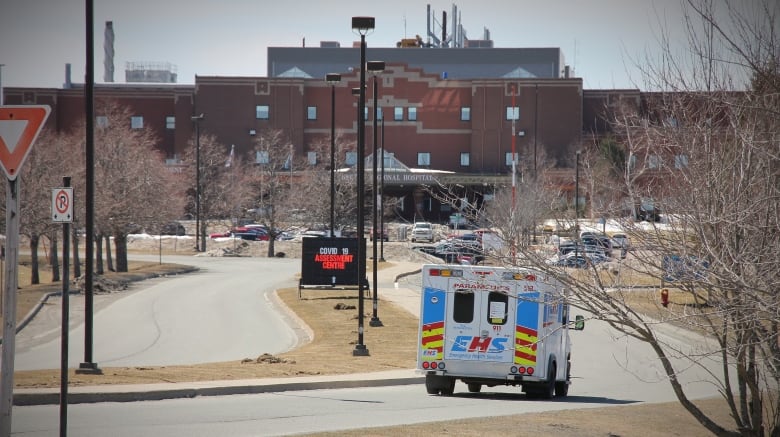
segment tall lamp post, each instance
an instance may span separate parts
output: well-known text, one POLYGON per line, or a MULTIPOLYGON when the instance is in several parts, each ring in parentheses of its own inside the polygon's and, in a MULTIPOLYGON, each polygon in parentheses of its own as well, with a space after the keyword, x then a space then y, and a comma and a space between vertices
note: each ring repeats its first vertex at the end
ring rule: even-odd
POLYGON ((574 197, 575 215, 575 230, 576 234, 575 243, 575 257, 578 257, 579 237, 579 227, 578 223, 579 215, 579 173, 580 157, 581 151, 577 149, 576 153, 575 176, 575 193, 574 197))
POLYGON ((334 237, 335 207, 335 85, 341 81, 341 75, 337 73, 330 73, 326 75, 326 82, 331 85, 331 138, 330 161, 330 237, 334 237))
MULTIPOLYGON (((380 227, 384 235, 384 215, 383 213, 384 197, 385 164, 384 132, 384 117, 382 117, 381 122, 381 151, 382 149, 381 158, 381 176, 379 204, 380 208, 380 227)), ((384 238, 380 239, 380 261, 385 262, 384 255, 383 246, 384 238)))
POLYGON ((196 200, 196 228, 195 232, 196 252, 200 252, 205 251, 205 240, 199 245, 200 237, 200 208, 201 190, 200 175, 201 171, 200 158, 200 122, 204 119, 204 115, 202 112, 200 115, 192 116, 191 119, 195 124, 196 132, 196 190, 195 202, 196 200))
MULTIPOLYGON (((378 168, 377 159, 377 147, 378 139, 377 120, 379 112, 378 107, 378 85, 377 76, 383 72, 385 67, 385 62, 381 61, 369 61, 367 64, 367 69, 373 76, 374 87, 373 92, 373 135, 372 182, 373 210, 372 224, 373 228, 372 235, 373 244, 372 245, 372 263, 373 301, 373 310, 372 317, 369 322, 370 326, 375 327, 384 326, 378 316, 378 291, 377 287, 378 277, 378 270, 377 263, 378 259, 377 248, 377 231, 378 187, 377 172, 378 168)), ((384 240, 384 229, 379 228, 379 239, 384 240)))
POLYGON ((353 356, 368 356, 369 352, 364 343, 364 288, 367 282, 364 231, 364 182, 365 176, 364 172, 365 162, 365 124, 363 118, 365 110, 366 59, 366 44, 365 37, 367 33, 375 28, 375 17, 352 17, 352 29, 360 34, 361 39, 360 48, 360 77, 358 111, 359 115, 357 122, 358 131, 357 176, 357 212, 358 260, 358 339, 353 352, 353 356))

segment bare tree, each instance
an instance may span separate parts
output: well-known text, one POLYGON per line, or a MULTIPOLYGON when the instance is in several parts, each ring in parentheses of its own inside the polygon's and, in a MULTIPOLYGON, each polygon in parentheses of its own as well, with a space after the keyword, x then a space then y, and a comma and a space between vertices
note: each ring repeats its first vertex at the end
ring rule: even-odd
MULTIPOLYGON (((328 227, 330 222, 331 195, 330 184, 330 141, 313 143, 311 150, 319 158, 317 162, 313 164, 307 161, 302 163, 300 177, 291 188, 292 192, 290 207, 303 213, 298 215, 303 221, 302 225, 308 227, 328 227)), ((346 153, 355 150, 354 142, 345 141, 342 136, 337 136, 334 157, 335 166, 334 171, 334 231, 342 230, 345 226, 356 226, 355 214, 357 205, 357 196, 355 188, 356 180, 354 169, 349 169, 346 163, 346 153)))
MULTIPOLYGON (((95 221, 99 236, 109 234, 113 236, 116 255, 116 271, 127 272, 127 234, 164 219, 170 219, 179 215, 183 209, 183 199, 181 186, 175 175, 166 169, 162 156, 155 147, 157 140, 148 128, 131 126, 132 114, 129 109, 110 102, 102 102, 98 107, 98 113, 105 117, 104 122, 99 123, 95 132, 95 221)), ((96 238, 96 244, 101 244, 102 238, 96 238)))
POLYGON ((622 263, 619 269, 601 269, 594 266, 573 274, 547 264, 531 250, 524 253, 528 261, 563 280, 574 293, 574 303, 623 333, 649 345, 657 356, 680 404, 705 428, 717 435, 780 436, 780 344, 777 336, 780 325, 780 257, 776 256, 780 241, 780 140, 780 80, 777 23, 779 5, 773 2, 751 3, 719 3, 691 0, 685 3, 692 58, 688 63, 667 45, 662 64, 647 66, 648 82, 663 90, 648 96, 642 108, 620 110, 613 121, 614 129, 626 150, 622 184, 632 206, 646 196, 662 201, 668 223, 644 225, 626 223, 635 247, 634 263, 622 263), (683 375, 690 367, 702 367, 713 376, 708 381, 718 387, 734 421, 732 426, 718 423, 692 402, 683 375), (622 270, 631 270, 673 290, 681 301, 664 306, 658 303, 652 315, 637 311, 632 303, 633 292, 619 280, 622 270), (703 335, 702 343, 683 348, 667 342, 661 332, 668 326, 682 326, 703 335), (707 362, 718 362, 720 371, 706 366, 707 362))
MULTIPOLYGON (((67 136, 56 134, 49 130, 45 130, 37 140, 35 146, 31 149, 20 176, 22 183, 22 189, 20 223, 21 232, 28 237, 29 241, 32 261, 31 284, 40 284, 38 249, 41 238, 57 238, 57 227, 53 224, 51 216, 51 190, 62 185, 62 176, 67 174, 70 157, 75 155, 72 144, 68 142, 67 136)), ((57 263, 57 258, 52 258, 53 265, 57 263)), ((57 273, 55 280, 59 280, 57 273)))
MULTIPOLYGON (((196 231, 196 237, 204 241, 208 233, 208 228, 215 223, 234 218, 238 215, 238 209, 244 204, 249 193, 249 188, 245 183, 245 165, 242 159, 231 154, 231 147, 218 142, 214 135, 206 133, 201 135, 199 146, 200 162, 200 229, 196 231)), ((190 171, 187 180, 196 183, 196 165, 198 152, 193 144, 184 157, 184 161, 190 164, 190 171)), ((196 190, 194 186, 187 191, 192 195, 189 206, 194 213, 196 208, 196 190)))
MULTIPOLYGON (((255 161, 256 165, 251 169, 250 183, 255 195, 259 222, 265 226, 270 234, 267 256, 271 257, 275 255, 275 239, 283 229, 282 220, 291 215, 291 211, 299 204, 295 199, 295 192, 291 187, 301 179, 301 172, 295 173, 296 161, 299 168, 303 165, 300 159, 296 160, 292 145, 281 130, 268 129, 259 133, 254 144, 255 161)), ((306 196, 306 201, 311 198, 306 196)))

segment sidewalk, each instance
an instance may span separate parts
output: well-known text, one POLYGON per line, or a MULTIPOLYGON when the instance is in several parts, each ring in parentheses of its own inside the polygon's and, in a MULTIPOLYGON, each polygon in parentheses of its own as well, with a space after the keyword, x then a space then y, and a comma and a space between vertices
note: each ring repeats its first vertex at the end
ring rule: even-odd
MULTIPOLYGON (((107 402, 127 402, 228 395, 249 394, 302 390, 329 389, 388 386, 424 383, 424 377, 415 373, 414 368, 379 372, 323 376, 313 376, 289 378, 271 378, 239 380, 206 381, 182 383, 162 383, 150 384, 82 386, 68 388, 68 404, 107 402)), ((378 294, 380 299, 393 303, 407 310, 415 317, 419 317, 419 291, 399 286, 398 281, 407 276, 419 272, 421 264, 417 262, 396 262, 394 266, 378 271, 378 294)), ((36 389, 15 389, 13 393, 13 404, 18 406, 41 405, 54 405, 60 403, 60 387, 36 389)))

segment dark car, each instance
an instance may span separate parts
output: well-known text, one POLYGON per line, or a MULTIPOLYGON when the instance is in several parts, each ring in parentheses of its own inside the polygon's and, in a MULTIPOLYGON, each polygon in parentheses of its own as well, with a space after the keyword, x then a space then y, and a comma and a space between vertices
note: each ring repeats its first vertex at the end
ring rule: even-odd
POLYGON ((265 229, 257 227, 237 227, 239 228, 234 228, 231 232, 233 236, 238 237, 244 240, 257 241, 266 241, 270 240, 270 235, 265 229))
POLYGON ((161 230, 161 235, 170 235, 183 236, 186 234, 186 230, 184 226, 179 222, 173 221, 175 222, 170 222, 164 225, 161 230))
POLYGON ((377 228, 371 228, 369 238, 371 242, 375 239, 379 240, 380 238, 386 242, 390 241, 389 240, 389 239, 386 227, 385 229, 381 231, 381 237, 380 234, 380 230, 377 228))
POLYGON ((484 261, 485 257, 481 245, 478 241, 464 240, 455 239, 443 242, 435 246, 432 255, 442 259, 448 263, 471 264, 478 264, 484 261))
POLYGON ((551 265, 562 267, 585 268, 591 263, 588 257, 584 255, 575 255, 573 252, 556 260, 548 262, 551 265))

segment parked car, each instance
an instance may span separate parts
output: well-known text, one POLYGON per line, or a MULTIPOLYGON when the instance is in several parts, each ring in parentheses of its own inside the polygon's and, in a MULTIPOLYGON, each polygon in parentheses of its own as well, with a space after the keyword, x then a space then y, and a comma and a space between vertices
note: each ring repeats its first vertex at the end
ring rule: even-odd
POLYGON ((232 235, 231 231, 227 231, 223 232, 220 232, 212 233, 208 236, 213 239, 218 238, 224 238, 231 237, 232 235))
POLYGON ((610 238, 605 235, 600 235, 592 234, 581 238, 582 244, 586 246, 598 247, 602 248, 606 255, 610 256, 612 248, 612 242, 610 238))
POLYGON ((237 227, 239 228, 234 228, 231 232, 233 236, 240 238, 244 240, 257 241, 268 241, 270 237, 269 233, 265 229, 259 228, 237 227))
POLYGON ((483 262, 485 258, 484 252, 480 243, 474 240, 466 240, 452 239, 440 243, 435 246, 431 254, 442 259, 447 263, 470 264, 478 264, 483 262))
POLYGON ((630 248, 630 242, 629 238, 626 234, 620 233, 616 233, 612 235, 612 244, 613 248, 620 248, 626 250, 630 248))
POLYGON ((172 221, 164 225, 161 230, 161 235, 171 235, 182 236, 186 234, 186 229, 181 223, 176 221, 172 221))
POLYGON ((386 242, 390 241, 389 240, 389 237, 387 232, 387 228, 383 229, 380 233, 380 230, 378 229, 371 228, 369 237, 370 241, 374 241, 375 238, 380 240, 380 238, 386 242))
POLYGON ((428 222, 415 222, 412 228, 411 240, 412 242, 423 241, 434 242, 434 233, 432 224, 428 222))
POLYGON ((549 265, 561 267, 586 268, 592 261, 588 257, 583 254, 577 254, 571 253, 569 254, 560 256, 546 261, 549 265))

